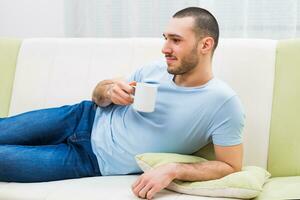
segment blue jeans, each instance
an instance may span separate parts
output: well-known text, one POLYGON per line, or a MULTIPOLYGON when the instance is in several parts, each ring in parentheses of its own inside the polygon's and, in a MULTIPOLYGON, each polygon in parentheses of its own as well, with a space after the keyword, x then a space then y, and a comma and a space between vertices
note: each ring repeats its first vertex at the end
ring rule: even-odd
POLYGON ((95 103, 89 101, 85 101, 75 105, 32 111, 15 116, 6 118, 0 118, 0 181, 13 182, 33 182, 50 181, 75 178, 95 176, 101 176, 98 164, 97 159, 92 150, 90 137, 96 109, 95 103))

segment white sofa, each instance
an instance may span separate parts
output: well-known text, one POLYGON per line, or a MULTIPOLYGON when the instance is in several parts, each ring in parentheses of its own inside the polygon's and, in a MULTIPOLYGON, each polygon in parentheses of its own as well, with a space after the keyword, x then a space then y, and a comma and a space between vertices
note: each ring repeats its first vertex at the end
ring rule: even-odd
MULTIPOLYGON (((158 38, 102 39, 89 38, 85 39, 47 38, 23 39, 17 58, 17 63, 9 111, 9 116, 30 110, 76 103, 85 99, 91 99, 92 90, 100 80, 120 76, 127 76, 137 68, 148 62, 159 59, 163 59, 161 48, 164 41, 158 38)), ((256 165, 267 169, 269 136, 271 119, 275 65, 277 41, 264 39, 221 39, 213 60, 213 67, 215 75, 228 83, 239 95, 245 108, 246 116, 246 123, 244 131, 244 165, 256 165)), ((136 199, 131 191, 131 185, 137 177, 135 174, 125 176, 97 177, 42 183, 0 183, 0 200, 12 200, 23 199, 34 200, 79 199, 136 199)), ((206 197, 192 196, 164 190, 155 196, 158 199, 182 200, 187 199, 216 199, 206 197)))

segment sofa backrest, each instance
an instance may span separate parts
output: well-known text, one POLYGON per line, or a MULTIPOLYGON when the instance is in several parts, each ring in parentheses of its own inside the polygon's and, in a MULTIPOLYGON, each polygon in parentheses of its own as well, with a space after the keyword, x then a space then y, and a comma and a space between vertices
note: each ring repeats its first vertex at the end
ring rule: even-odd
POLYGON ((271 172, 272 176, 300 176, 300 155, 299 157, 300 149, 300 107, 300 39, 296 40, 286 40, 280 41, 277 48, 276 65, 276 71, 274 87, 274 92, 272 116, 270 135, 270 143, 268 165, 268 170, 271 172))
POLYGON ((161 45, 161 40, 125 39, 25 39, 22 44, 19 55, 10 110, 10 114, 14 114, 34 109, 75 103, 84 99, 90 99, 92 91, 97 83, 101 80, 122 76, 128 76, 135 68, 141 64, 162 58, 159 49, 161 45))
MULTIPOLYGON (((30 110, 75 103, 84 99, 90 99, 92 91, 98 81, 122 75, 126 76, 142 65, 153 60, 163 58, 161 51, 163 40, 155 38, 107 39, 44 39, 27 39, 23 41, 18 58, 16 73, 10 111, 10 115, 30 110)), ((214 66, 215 75, 229 83, 240 97, 245 108, 246 116, 246 123, 244 131, 245 157, 245 164, 261 166, 266 168, 269 138, 269 128, 271 116, 275 59, 275 53, 277 41, 271 40, 241 39, 222 39, 214 55, 214 66)))
POLYGON ((7 38, 0 38, 0 117, 4 117, 8 114, 11 97, 12 88, 14 79, 15 70, 16 62, 19 50, 21 44, 21 40, 17 39, 7 38))

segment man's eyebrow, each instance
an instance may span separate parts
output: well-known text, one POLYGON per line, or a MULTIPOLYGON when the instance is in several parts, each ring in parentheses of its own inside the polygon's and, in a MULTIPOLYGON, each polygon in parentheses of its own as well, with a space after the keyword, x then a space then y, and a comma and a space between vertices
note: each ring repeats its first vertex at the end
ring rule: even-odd
POLYGON ((163 34, 164 39, 165 38, 169 37, 176 38, 183 38, 183 37, 177 34, 169 33, 170 34, 164 33, 163 34))

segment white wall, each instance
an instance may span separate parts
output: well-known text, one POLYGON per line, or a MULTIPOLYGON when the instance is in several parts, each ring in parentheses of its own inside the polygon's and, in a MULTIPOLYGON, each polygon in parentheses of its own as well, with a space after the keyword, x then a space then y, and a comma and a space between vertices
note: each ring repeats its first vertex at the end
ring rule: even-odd
POLYGON ((64 0, 0 0, 0 37, 19 37, 23 38, 28 37, 64 37, 64 0))

